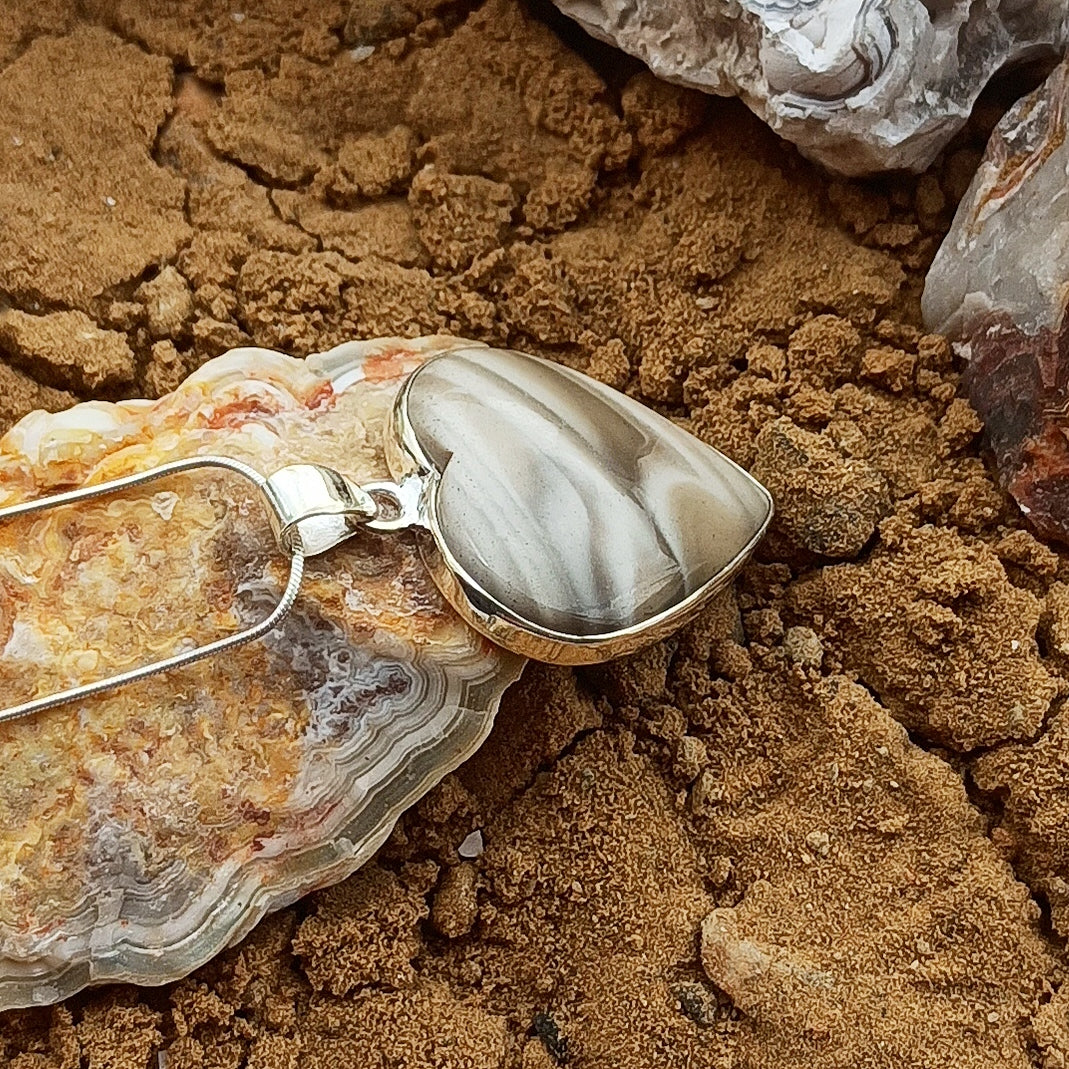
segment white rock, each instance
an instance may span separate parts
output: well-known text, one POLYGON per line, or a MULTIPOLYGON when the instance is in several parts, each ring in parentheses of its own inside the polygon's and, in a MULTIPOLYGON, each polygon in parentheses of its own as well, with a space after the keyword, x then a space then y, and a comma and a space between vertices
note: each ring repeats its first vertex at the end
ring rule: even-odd
POLYGON ((1060 55, 1069 41, 1069 9, 1063 0, 1038 0, 1031 4, 963 0, 553 0, 595 37, 618 46, 644 61, 654 73, 666 80, 720 95, 737 96, 807 156, 842 174, 857 175, 898 168, 920 170, 927 166, 965 121, 979 92, 997 70, 1020 59, 1060 55))
POLYGON ((1062 320, 1065 283, 1069 282, 1069 240, 1069 197, 1065 196, 1069 170, 1066 111, 1069 106, 1069 64, 1063 63, 1053 71, 1043 86, 1014 105, 996 127, 974 179, 959 205, 952 227, 939 250, 926 280, 922 303, 925 325, 958 341, 969 341, 978 330, 988 328, 992 313, 1002 315, 1024 334, 1035 337, 1044 329, 1055 329, 1062 320))
POLYGON ((458 855, 465 860, 471 860, 479 857, 484 851, 484 841, 481 829, 476 829, 467 835, 458 848, 458 855))

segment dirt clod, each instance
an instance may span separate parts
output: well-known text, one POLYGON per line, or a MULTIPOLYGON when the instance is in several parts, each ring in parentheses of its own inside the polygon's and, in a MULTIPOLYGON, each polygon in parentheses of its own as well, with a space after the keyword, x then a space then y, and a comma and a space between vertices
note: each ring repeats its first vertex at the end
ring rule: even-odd
POLYGON ((13 366, 83 395, 106 391, 131 382, 135 371, 134 356, 123 333, 102 329, 89 317, 78 311, 58 312, 37 317, 13 309, 0 313, 0 351, 13 366))
POLYGON ((753 472, 771 491, 776 505, 775 526, 794 545, 825 557, 846 558, 856 556, 871 537, 881 516, 889 509, 890 495, 885 479, 875 467, 863 459, 846 457, 828 436, 815 434, 798 427, 785 417, 765 426, 757 438, 753 472))

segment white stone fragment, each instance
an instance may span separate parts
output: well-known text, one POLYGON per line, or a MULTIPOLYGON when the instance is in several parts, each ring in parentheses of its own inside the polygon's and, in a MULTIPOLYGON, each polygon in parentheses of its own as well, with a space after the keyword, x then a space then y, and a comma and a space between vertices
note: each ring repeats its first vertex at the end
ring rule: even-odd
POLYGON ((923 170, 965 121, 981 89, 998 70, 1019 60, 1060 55, 1069 41, 1069 7, 1061 0, 1038 0, 1030 4, 941 0, 553 0, 596 38, 615 44, 645 62, 655 74, 672 82, 724 96, 738 96, 784 138, 795 143, 804 155, 841 174, 858 175, 900 168, 923 170))
POLYGON ((472 860, 481 856, 484 851, 484 841, 481 829, 477 829, 468 834, 458 848, 458 855, 465 860, 472 860))
POLYGON ((988 324, 992 311, 1002 314, 1026 335, 1035 336, 1044 328, 1055 329, 1062 318, 1064 289, 1069 273, 1065 250, 1069 247, 1069 199, 1066 183, 1069 172, 1066 109, 1069 104, 1069 64, 1060 65, 1040 89, 1017 103, 1001 120, 926 279, 922 305, 927 327, 975 345, 974 333, 988 324))

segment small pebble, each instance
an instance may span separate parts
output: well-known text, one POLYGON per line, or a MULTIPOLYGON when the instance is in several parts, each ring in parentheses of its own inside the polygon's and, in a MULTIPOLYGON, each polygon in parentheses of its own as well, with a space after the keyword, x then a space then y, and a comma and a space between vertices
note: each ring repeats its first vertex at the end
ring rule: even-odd
POLYGON ((889 511, 889 487, 883 475, 863 458, 846 456, 827 433, 817 434, 794 425, 790 419, 782 418, 766 425, 757 437, 753 474, 768 487, 776 502, 775 528, 795 545, 822 556, 841 559, 856 556, 871 537, 879 520, 889 511))
POLYGON ((700 1026, 709 1027, 716 1023, 718 1006, 715 994, 702 984, 684 980, 673 987, 671 992, 678 1002, 680 1010, 684 1015, 700 1026))
POLYGON ((142 283, 135 292, 134 299, 144 310, 145 323, 152 338, 175 340, 186 333, 194 311, 191 287, 188 282, 172 265, 168 265, 152 280, 142 283))
POLYGON ((827 857, 830 851, 830 837, 826 832, 815 830, 808 833, 805 840, 806 846, 817 855, 821 857, 827 857))
POLYGON ((484 841, 482 832, 479 828, 467 835, 458 848, 458 855, 465 860, 470 860, 480 857, 484 850, 484 841))
POLYGON ((706 768, 698 777, 690 789, 690 807, 692 812, 699 815, 716 805, 721 800, 722 794, 721 783, 713 770, 706 768))
POLYGON ((675 742, 674 753, 673 772, 688 783, 694 781, 708 762, 708 755, 705 743, 701 740, 692 736, 685 735, 675 742))
POLYGON ((731 858, 723 855, 719 855, 710 859, 708 870, 706 874, 706 879, 710 886, 716 889, 721 889, 728 883, 733 874, 733 864, 731 858))

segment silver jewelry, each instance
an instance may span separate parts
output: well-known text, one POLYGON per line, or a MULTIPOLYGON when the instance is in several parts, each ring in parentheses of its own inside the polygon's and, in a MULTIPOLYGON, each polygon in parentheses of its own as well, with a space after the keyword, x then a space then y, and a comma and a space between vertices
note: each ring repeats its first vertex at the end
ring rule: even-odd
POLYGON ((337 470, 314 464, 290 464, 265 477, 240 460, 211 455, 179 460, 110 481, 0 509, 0 521, 125 491, 194 468, 218 466, 245 477, 258 488, 279 545, 290 558, 290 577, 276 605, 261 622, 226 637, 139 667, 0 710, 0 723, 93 695, 218 654, 267 635, 280 622, 298 598, 305 558, 327 552, 362 528, 379 532, 414 531, 425 564, 446 598, 472 627, 512 652, 558 664, 592 663, 627 654, 676 630, 732 579, 763 535, 772 517, 772 498, 762 485, 725 456, 638 402, 578 372, 520 352, 458 347, 432 357, 413 372, 397 396, 384 447, 394 480, 357 485, 337 470))

